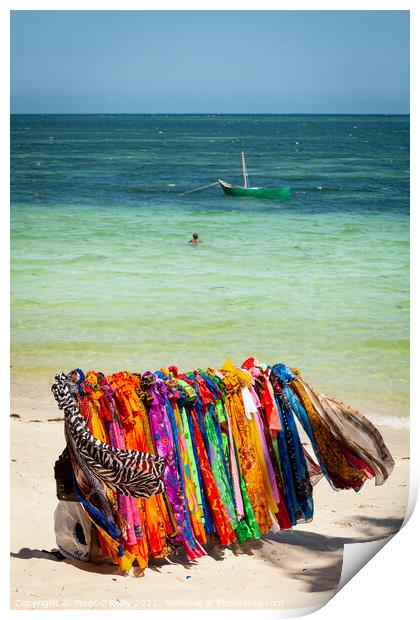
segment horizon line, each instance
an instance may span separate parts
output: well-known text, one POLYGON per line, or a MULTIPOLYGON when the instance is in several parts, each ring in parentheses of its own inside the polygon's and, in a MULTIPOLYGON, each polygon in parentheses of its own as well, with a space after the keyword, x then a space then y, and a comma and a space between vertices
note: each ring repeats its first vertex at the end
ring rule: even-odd
POLYGON ((118 115, 153 116, 243 116, 351 116, 410 116, 410 112, 71 112, 10 112, 10 116, 44 116, 48 115, 61 116, 66 116, 71 115, 76 116, 91 115, 114 116, 118 115))

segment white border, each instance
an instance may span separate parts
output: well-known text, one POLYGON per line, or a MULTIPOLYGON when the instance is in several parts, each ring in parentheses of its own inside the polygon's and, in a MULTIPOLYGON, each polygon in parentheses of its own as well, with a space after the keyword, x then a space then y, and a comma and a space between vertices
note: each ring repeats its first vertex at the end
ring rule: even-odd
MULTIPOLYGON (((420 513, 418 507, 405 527, 353 578, 350 584, 345 587, 324 607, 315 614, 316 619, 328 620, 379 617, 384 620, 413 615, 411 611, 417 607, 418 572, 417 554, 420 513)), ((4 86, 9 84, 9 10, 148 10, 192 10, 338 10, 411 10, 411 170, 418 170, 418 123, 415 111, 417 105, 418 45, 415 38, 419 36, 418 15, 414 2, 376 1, 365 1, 341 2, 339 8, 335 2, 268 2, 260 0, 257 7, 255 2, 248 0, 229 2, 217 0, 195 4, 183 1, 149 2, 130 1, 112 2, 83 2, 79 0, 59 4, 50 2, 19 1, 3 3, 0 10, 1 74, 4 86)), ((8 207, 10 203, 8 191, 9 176, 9 104, 3 93, 1 100, 1 148, 0 186, 2 190, 2 218, 0 247, 2 275, 1 340, 3 348, 2 365, 0 376, 2 404, 1 412, 2 438, 6 438, 8 430, 9 352, 9 311, 8 307, 9 287, 8 277, 9 267, 9 220, 8 207)), ((418 255, 416 244, 419 234, 418 174, 412 175, 411 200, 412 207, 411 230, 412 247, 411 252, 411 317, 419 317, 418 287, 414 280, 417 275, 418 255)), ((419 424, 417 419, 420 414, 419 397, 413 389, 411 407, 411 453, 410 510, 414 505, 419 479, 418 472, 419 424)), ((2 508, 2 549, 5 556, 1 562, 2 578, 2 609, 8 614, 18 617, 25 612, 9 611, 9 563, 8 516, 2 508)), ((418 322, 413 320, 411 330, 411 384, 415 386, 415 378, 419 376, 416 355, 418 348, 418 322)), ((4 440, 1 455, 5 462, 2 471, 8 471, 9 463, 8 441, 4 440)), ((3 498, 7 498, 10 490, 8 480, 2 476, 3 498)), ((255 617, 255 612, 232 611, 225 614, 255 617)), ((173 611, 170 618, 185 618, 185 614, 197 612, 173 611)), ((60 617, 73 616, 74 611, 62 611, 60 617)), ((275 612, 259 612, 265 615, 280 616, 275 612)), ((37 616, 44 611, 33 611, 37 616)), ((104 613, 92 611, 94 615, 104 613)), ((156 612, 160 615, 168 612, 156 612)))

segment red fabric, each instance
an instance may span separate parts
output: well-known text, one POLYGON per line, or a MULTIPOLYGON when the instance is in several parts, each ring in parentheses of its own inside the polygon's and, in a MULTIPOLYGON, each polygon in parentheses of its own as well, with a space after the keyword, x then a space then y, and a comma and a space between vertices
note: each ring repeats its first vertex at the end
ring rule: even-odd
POLYGON ((237 541, 237 539, 224 505, 222 501, 214 479, 199 426, 196 412, 194 408, 191 408, 191 415, 193 423, 196 446, 204 488, 208 501, 209 506, 217 533, 222 545, 227 546, 237 541))

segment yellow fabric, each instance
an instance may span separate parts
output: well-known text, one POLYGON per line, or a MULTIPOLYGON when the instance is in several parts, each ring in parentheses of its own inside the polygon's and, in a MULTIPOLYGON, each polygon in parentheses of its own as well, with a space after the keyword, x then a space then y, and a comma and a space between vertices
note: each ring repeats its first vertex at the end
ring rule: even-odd
POLYGON ((257 522, 262 534, 268 533, 272 526, 272 521, 267 503, 264 480, 250 423, 246 416, 242 397, 240 391, 242 387, 249 386, 252 380, 248 374, 234 367, 230 359, 226 361, 222 369, 226 391, 226 408, 231 421, 232 433, 238 452, 240 468, 246 487, 249 500, 257 522))
POLYGON ((277 513, 279 509, 273 497, 271 485, 260 437, 254 416, 250 422, 250 427, 252 440, 256 448, 258 462, 261 470, 266 495, 269 507, 273 515, 277 513))

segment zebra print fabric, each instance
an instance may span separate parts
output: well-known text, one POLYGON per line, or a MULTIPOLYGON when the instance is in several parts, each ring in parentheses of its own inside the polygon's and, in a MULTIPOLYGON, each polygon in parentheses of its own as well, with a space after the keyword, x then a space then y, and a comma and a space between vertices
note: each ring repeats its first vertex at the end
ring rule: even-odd
POLYGON ((113 490, 123 494, 138 498, 146 498, 166 490, 162 477, 165 465, 164 458, 139 451, 118 449, 103 443, 95 438, 90 432, 79 410, 76 399, 77 387, 70 377, 62 373, 55 375, 56 381, 51 388, 60 410, 64 412, 65 431, 67 436, 72 438, 73 450, 77 450, 77 455, 84 465, 95 478, 113 490))

